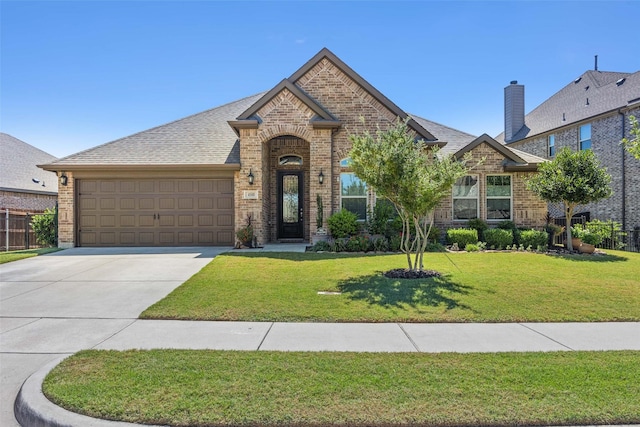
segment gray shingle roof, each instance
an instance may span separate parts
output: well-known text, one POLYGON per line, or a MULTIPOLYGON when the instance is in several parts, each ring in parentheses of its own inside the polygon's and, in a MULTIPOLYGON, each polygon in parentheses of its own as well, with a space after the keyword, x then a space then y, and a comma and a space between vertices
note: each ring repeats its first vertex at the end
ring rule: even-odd
MULTIPOLYGON (((640 101, 640 71, 633 73, 607 72, 590 70, 584 73, 541 104, 525 116, 525 125, 520 129, 509 143, 540 134, 621 108, 627 107, 631 101, 640 101), (616 83, 621 79, 625 79, 621 85, 616 83), (590 102, 587 106, 587 97, 590 102)), ((499 142, 504 143, 504 132, 495 137, 499 142)))
POLYGON ((265 93, 260 93, 181 119, 68 156, 48 165, 47 170, 68 166, 113 165, 117 166, 136 165, 227 165, 240 163, 239 148, 237 143, 238 137, 226 121, 233 120, 261 97, 265 93))
POLYGON ((49 163, 57 158, 33 146, 10 135, 4 133, 0 133, 0 189, 6 191, 13 191, 37 193, 52 194, 57 194, 58 190, 58 183, 56 173, 45 171, 37 167, 36 164, 49 163))
POLYGON ((409 114, 412 118, 428 131, 436 137, 439 142, 446 142, 446 145, 440 150, 444 154, 452 154, 458 151, 465 146, 476 139, 476 136, 463 132, 441 124, 434 122, 412 114, 409 114))

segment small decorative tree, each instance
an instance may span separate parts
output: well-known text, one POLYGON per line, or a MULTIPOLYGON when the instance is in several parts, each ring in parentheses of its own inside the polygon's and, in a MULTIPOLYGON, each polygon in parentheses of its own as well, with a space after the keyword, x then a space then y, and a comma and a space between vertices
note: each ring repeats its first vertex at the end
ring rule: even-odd
POLYGON ((254 231, 252 223, 252 214, 247 214, 246 222, 245 226, 241 227, 236 233, 236 236, 241 245, 249 248, 253 248, 254 236, 254 231))
POLYGON ((626 138, 622 138, 622 142, 625 146, 628 152, 633 155, 636 159, 640 160, 640 124, 636 118, 636 116, 629 116, 629 120, 631 127, 630 134, 634 137, 630 139, 626 138))
POLYGON ((470 156, 460 161, 449 155, 441 155, 436 147, 431 146, 422 140, 416 140, 414 132, 407 126, 407 122, 400 119, 386 130, 378 130, 375 135, 365 132, 359 135, 349 135, 353 145, 350 155, 352 168, 356 175, 376 190, 377 194, 389 200, 395 207, 403 223, 401 249, 407 256, 408 269, 413 272, 424 270, 423 258, 428 242, 428 237, 434 221, 433 212, 441 200, 449 195, 456 180, 466 175, 468 171, 466 164, 470 156))
POLYGON ((591 150, 585 150, 574 152, 565 147, 556 156, 554 160, 540 164, 538 168, 538 173, 527 181, 527 187, 547 202, 562 202, 565 206, 567 241, 567 248, 573 252, 573 246, 571 240, 571 219, 577 206, 593 202, 610 197, 612 193, 610 186, 611 177, 604 168, 600 167, 597 158, 591 150))

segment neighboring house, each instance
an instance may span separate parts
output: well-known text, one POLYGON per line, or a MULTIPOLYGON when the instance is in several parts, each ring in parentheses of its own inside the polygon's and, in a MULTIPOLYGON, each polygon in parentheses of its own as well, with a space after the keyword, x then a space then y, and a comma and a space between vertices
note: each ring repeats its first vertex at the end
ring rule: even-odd
MULTIPOLYGON (((573 150, 591 149, 612 177, 612 198, 580 207, 579 212, 588 213, 591 219, 607 220, 612 219, 623 224, 623 228, 628 230, 640 226, 640 162, 629 154, 620 143, 623 137, 629 138, 629 115, 640 117, 640 71, 633 73, 605 72, 590 69, 526 115, 524 113, 524 87, 515 81, 505 88, 505 131, 495 139, 511 148, 522 150, 541 157, 552 159, 557 151, 567 146, 573 150)), ((559 206, 550 205, 553 216, 564 217, 564 213, 559 206)))
MULTIPOLYGON (((249 97, 161 126, 93 148, 42 166, 68 178, 67 184, 60 187, 59 245, 63 247, 82 246, 234 245, 235 231, 244 225, 250 215, 259 243, 282 241, 308 241, 316 231, 317 195, 321 195, 326 217, 344 207, 363 217, 375 202, 375 194, 349 170, 350 134, 368 130, 372 132, 408 115, 327 49, 323 49, 297 71, 267 92, 249 97)), ((411 115, 408 124, 418 137, 459 156, 470 151, 476 160, 486 156, 485 163, 455 187, 456 197, 448 200, 436 214, 439 226, 464 225, 468 219, 477 216, 495 221, 510 219, 523 226, 542 226, 547 206, 524 188, 523 178, 532 173, 543 159, 505 147, 485 134, 479 138, 411 115)))
POLYGON ((37 167, 38 164, 49 163, 55 161, 55 157, 12 136, 4 133, 0 133, 0 210, 3 215, 7 209, 13 214, 41 213, 48 208, 53 208, 57 202, 58 183, 56 174, 37 167))

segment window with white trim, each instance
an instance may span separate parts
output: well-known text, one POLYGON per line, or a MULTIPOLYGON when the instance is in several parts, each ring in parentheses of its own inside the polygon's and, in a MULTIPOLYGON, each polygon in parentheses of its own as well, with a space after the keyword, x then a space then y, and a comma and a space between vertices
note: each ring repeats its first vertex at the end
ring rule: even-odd
POLYGON ((591 124, 586 124, 579 127, 579 150, 584 150, 591 149, 592 142, 591 139, 591 124))
POLYGON ((555 150, 556 152, 555 145, 555 134, 552 134, 548 136, 548 152, 547 154, 550 158, 555 156, 555 150))
POLYGON ((510 175, 486 175, 486 198, 487 220, 512 220, 512 183, 510 175))
POLYGON ((466 220, 478 218, 479 213, 478 207, 479 187, 478 177, 473 175, 468 175, 457 180, 453 186, 452 190, 453 204, 453 220, 466 220))
POLYGON ((367 210, 367 189, 366 184, 353 173, 348 172, 340 174, 341 196, 341 208, 348 210, 356 214, 359 220, 366 220, 367 210))

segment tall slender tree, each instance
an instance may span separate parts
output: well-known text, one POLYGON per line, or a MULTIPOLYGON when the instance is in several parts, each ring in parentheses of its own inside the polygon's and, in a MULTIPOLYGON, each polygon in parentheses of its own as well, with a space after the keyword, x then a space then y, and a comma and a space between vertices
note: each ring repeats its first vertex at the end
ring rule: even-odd
POLYGON ((565 208, 567 240, 567 246, 570 251, 574 249, 571 240, 571 220, 577 206, 611 197, 612 191, 610 187, 611 177, 604 168, 600 167, 599 162, 592 150, 585 150, 573 152, 565 146, 552 161, 539 164, 538 173, 527 181, 527 187, 548 202, 562 202, 565 208))
POLYGON ((630 139, 626 137, 622 139, 622 142, 629 153, 633 155, 636 159, 640 160, 640 124, 634 115, 629 116, 629 120, 631 127, 629 132, 633 137, 630 139))
POLYGON ((434 221, 433 212, 443 198, 448 196, 455 181, 468 173, 467 163, 470 159, 470 155, 458 162, 452 155, 442 155, 437 148, 417 139, 405 121, 399 119, 386 130, 378 129, 374 136, 368 132, 349 136, 353 145, 350 154, 352 169, 359 178, 375 189, 377 195, 388 199, 395 207, 403 223, 403 231, 401 249, 407 256, 408 270, 416 271, 424 269, 424 254, 428 241, 428 236, 434 221))

